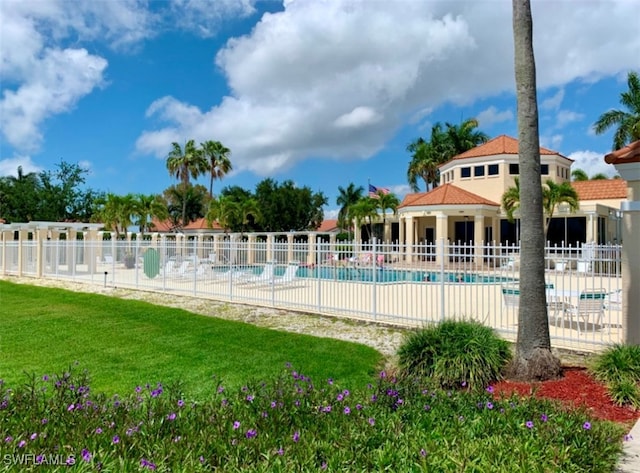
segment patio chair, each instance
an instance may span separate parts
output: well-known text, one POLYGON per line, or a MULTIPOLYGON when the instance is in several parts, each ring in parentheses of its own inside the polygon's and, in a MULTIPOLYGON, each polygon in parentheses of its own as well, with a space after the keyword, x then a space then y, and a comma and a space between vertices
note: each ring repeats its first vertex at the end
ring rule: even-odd
POLYGON ((238 282, 240 284, 269 284, 274 280, 275 276, 274 272, 275 270, 275 265, 273 262, 269 262, 264 265, 264 268, 260 274, 246 277, 241 275, 238 282))
POLYGON ((622 289, 617 290, 612 292, 606 295, 604 304, 606 309, 617 310, 622 310, 622 289))
POLYGON ((505 308, 519 308, 520 291, 518 285, 513 284, 509 285, 503 285, 502 290, 503 304, 505 308))
POLYGON ((595 260, 595 243, 585 243, 582 247, 580 256, 577 261, 576 268, 577 272, 583 273, 587 273, 593 271, 593 263, 595 260))
POLYGON ((297 271, 300 265, 299 262, 291 262, 287 267, 284 274, 282 276, 276 277, 272 280, 271 284, 276 285, 284 285, 291 284, 297 280, 297 271))
POLYGON ((584 329, 586 332, 589 319, 594 316, 594 325, 601 326, 604 313, 605 300, 607 295, 604 289, 589 289, 581 292, 576 305, 570 303, 563 313, 571 317, 571 319, 576 318, 578 332, 580 335, 580 319, 584 320, 584 329))

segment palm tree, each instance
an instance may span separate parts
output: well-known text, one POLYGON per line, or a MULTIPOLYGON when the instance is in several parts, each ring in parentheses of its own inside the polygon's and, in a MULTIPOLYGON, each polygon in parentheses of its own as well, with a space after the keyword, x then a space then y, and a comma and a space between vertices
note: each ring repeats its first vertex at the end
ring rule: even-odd
POLYGON ((591 176, 591 180, 606 180, 610 178, 606 175, 607 174, 602 173, 597 173, 591 176))
POLYGON ((201 146, 202 152, 209 163, 210 179, 209 193, 212 198, 213 196, 213 183, 216 179, 220 180, 233 169, 229 156, 231 153, 230 149, 226 148, 220 141, 205 141, 201 146))
POLYGON ((133 194, 128 194, 124 196, 117 195, 112 193, 108 193, 100 204, 100 208, 96 216, 103 224, 106 230, 114 232, 117 240, 122 236, 126 239, 128 227, 132 225, 132 215, 134 214, 136 205, 133 194))
POLYGON ((572 214, 579 209, 579 199, 576 191, 569 182, 563 182, 559 184, 550 179, 545 182, 545 186, 543 189, 543 207, 546 217, 544 231, 545 238, 548 232, 549 226, 555 210, 559 204, 565 203, 569 205, 569 209, 572 214))
POLYGON ((338 215, 338 222, 339 228, 343 231, 346 229, 351 227, 351 221, 352 219, 350 215, 351 207, 363 197, 364 188, 361 186, 356 187, 354 183, 350 183, 346 189, 340 186, 338 188, 339 195, 336 200, 336 204, 340 206, 340 209, 338 215))
POLYGON ((509 222, 513 223, 514 217, 515 212, 519 209, 520 203, 520 185, 519 178, 515 176, 514 181, 515 185, 511 187, 506 190, 502 197, 502 206, 506 212, 507 218, 509 222))
POLYGON ((175 228, 186 225, 190 222, 202 217, 205 215, 205 210, 208 206, 209 198, 207 189, 201 185, 190 185, 186 188, 184 184, 179 184, 170 187, 164 191, 163 197, 166 202, 170 220, 175 228))
POLYGON ((169 216, 169 212, 167 206, 160 196, 154 195, 149 195, 139 194, 135 197, 134 210, 133 215, 134 219, 133 223, 139 227, 142 237, 145 231, 151 231, 153 228, 153 219, 155 218, 161 221, 167 219, 169 216))
POLYGON ((588 174, 583 170, 581 169, 573 169, 571 173, 572 180, 578 182, 585 181, 589 180, 588 174))
POLYGON ((386 225, 386 212, 388 209, 392 211, 393 215, 397 215, 397 208, 400 204, 400 202, 396 195, 392 193, 388 193, 386 194, 378 190, 377 198, 373 199, 376 205, 376 208, 381 210, 383 219, 383 232, 386 225))
POLYGON ((238 215, 240 218, 240 223, 241 227, 240 230, 242 235, 246 229, 246 227, 251 221, 249 218, 250 216, 253 222, 260 222, 262 218, 258 201, 254 198, 250 198, 242 200, 238 204, 238 215))
POLYGON ((212 226, 213 222, 217 221, 220 226, 227 232, 232 229, 238 220, 238 217, 240 213, 240 204, 233 199, 227 196, 219 196, 221 197, 211 199, 205 218, 208 225, 212 226))
MULTIPOLYGON (((170 174, 174 176, 181 181, 185 188, 190 186, 190 177, 196 179, 208 170, 208 164, 201 150, 196 147, 194 140, 190 140, 185 144, 184 151, 177 142, 172 142, 172 149, 167 157, 166 166, 170 174)), ((186 198, 183 202, 182 216, 181 225, 186 225, 186 198)))
POLYGON ((518 313, 518 329, 515 355, 511 367, 511 376, 529 380, 537 379, 542 380, 557 377, 561 373, 559 360, 551 353, 551 348, 545 289, 545 261, 543 224, 542 193, 540 166, 540 155, 535 60, 533 50, 533 30, 530 0, 512 0, 516 90, 517 102, 519 148, 519 162, 521 182, 521 197, 519 205, 522 222, 519 284, 520 294, 520 303, 518 313))
POLYGON ((454 153, 448 159, 454 156, 465 152, 481 144, 486 143, 489 139, 488 135, 476 129, 479 125, 478 119, 473 118, 465 120, 459 125, 452 125, 446 122, 446 132, 449 143, 454 153))
POLYGON ((438 154, 434 146, 429 142, 424 141, 422 138, 419 138, 407 146, 407 150, 413 154, 407 170, 407 179, 412 191, 419 192, 418 178, 422 178, 428 191, 430 185, 437 186, 438 180, 438 166, 440 163, 438 154))
POLYGON ((366 228, 369 241, 371 237, 371 232, 370 228, 373 220, 377 215, 377 207, 376 200, 367 196, 362 198, 350 207, 350 216, 355 222, 357 228, 361 227, 363 223, 369 223, 366 228))
POLYGON ((613 109, 606 112, 601 115, 594 125, 594 130, 596 134, 601 134, 605 132, 610 128, 617 126, 614 136, 612 149, 615 150, 622 148, 628 144, 635 141, 640 140, 640 78, 637 72, 632 71, 628 73, 627 82, 629 90, 620 94, 620 103, 629 111, 617 110, 613 109))

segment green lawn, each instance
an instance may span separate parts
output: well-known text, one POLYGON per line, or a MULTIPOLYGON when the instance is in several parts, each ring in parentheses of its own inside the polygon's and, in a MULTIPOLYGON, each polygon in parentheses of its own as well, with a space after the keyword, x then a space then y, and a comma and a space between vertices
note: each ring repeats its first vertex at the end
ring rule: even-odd
POLYGON ((202 316, 182 310, 104 296, 0 281, 0 376, 10 385, 24 382, 26 373, 39 376, 61 372, 76 362, 91 375, 93 389, 111 394, 131 392, 138 384, 183 381, 185 391, 201 397, 215 386, 212 377, 222 378, 227 387, 239 386, 248 381, 267 379, 282 371, 288 361, 298 370, 316 380, 332 378, 338 383, 352 386, 365 384, 378 369, 383 357, 373 349, 359 344, 264 329, 248 324, 202 316))

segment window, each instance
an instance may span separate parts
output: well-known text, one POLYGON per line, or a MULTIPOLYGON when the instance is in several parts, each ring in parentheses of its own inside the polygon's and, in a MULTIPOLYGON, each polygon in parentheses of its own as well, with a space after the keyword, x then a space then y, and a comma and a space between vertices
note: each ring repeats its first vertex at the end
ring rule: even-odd
POLYGON ((541 175, 548 175, 549 173, 549 165, 547 164, 542 164, 541 167, 541 175))
POLYGON ((474 169, 474 175, 475 177, 484 176, 485 172, 485 167, 483 166, 475 166, 474 169))
POLYGON ((519 164, 509 164, 509 174, 512 175, 518 175, 519 173, 519 164))
POLYGON ((461 169, 461 178, 467 178, 471 177, 471 168, 469 167, 464 167, 462 168, 461 169))
POLYGON ((497 164, 490 164, 492 165, 488 165, 488 175, 498 175, 499 173, 499 165, 497 164))

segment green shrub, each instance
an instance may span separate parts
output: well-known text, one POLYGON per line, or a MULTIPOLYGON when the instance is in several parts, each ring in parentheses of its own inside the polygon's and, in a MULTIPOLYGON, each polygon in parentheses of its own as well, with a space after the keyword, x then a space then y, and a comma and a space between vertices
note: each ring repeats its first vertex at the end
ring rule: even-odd
POLYGON ((640 346, 634 345, 616 344, 595 357, 594 361, 591 366, 590 370, 596 379, 606 384, 610 394, 613 400, 620 405, 629 404, 640 409, 640 389, 638 385, 640 381, 640 346))
POLYGON ((403 375, 410 377, 430 378, 438 385, 445 388, 467 387, 471 389, 483 389, 492 381, 499 379, 504 368, 511 358, 511 354, 508 342, 500 338, 492 329, 474 321, 446 321, 439 324, 410 332, 406 336, 398 351, 399 366, 403 375))

